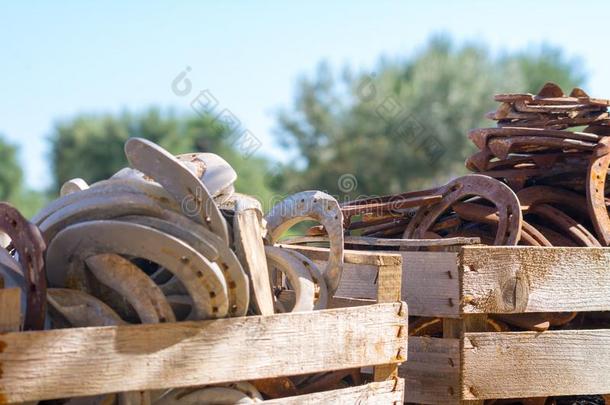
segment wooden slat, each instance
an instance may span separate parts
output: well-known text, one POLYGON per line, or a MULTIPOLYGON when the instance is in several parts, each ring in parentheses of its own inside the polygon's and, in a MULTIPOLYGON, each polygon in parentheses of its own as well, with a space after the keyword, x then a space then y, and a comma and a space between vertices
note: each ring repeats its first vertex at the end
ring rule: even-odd
POLYGON ((460 394, 460 380, 459 376, 460 364, 460 340, 423 337, 409 337, 408 360, 399 367, 399 376, 405 378, 406 383, 405 400, 409 403, 436 404, 458 403, 460 394))
POLYGON ((510 398, 570 395, 601 394, 610 392, 610 330, 564 330, 544 332, 467 333, 465 337, 462 356, 463 360, 463 395, 466 400, 478 400, 496 398, 510 398))
MULTIPOLYGON (((600 248, 500 247, 464 247, 462 251, 463 285, 463 313, 561 312, 566 311, 610 311, 610 249, 600 248)), ((410 310, 413 314, 413 307, 410 303, 410 310)))
POLYGON ((409 307, 410 315, 423 316, 449 317, 454 318, 459 316, 459 286, 458 257, 457 253, 451 252, 400 252, 402 257, 403 269, 402 295, 409 307))
MULTIPOLYGON (((434 316, 455 318, 459 316, 459 288, 458 255, 452 252, 398 252, 402 257, 403 274, 401 283, 402 291, 402 300, 406 301, 411 315, 420 316, 434 316)), ((350 264, 346 262, 339 287, 336 294, 343 297, 362 299, 376 299, 378 265, 350 264)), ((320 268, 324 268, 325 262, 316 260, 315 262, 320 268)))
POLYGON ((405 383, 403 379, 371 383, 366 385, 347 388, 343 389, 305 395, 266 401, 262 404, 277 405, 311 405, 328 404, 330 403, 339 405, 368 404, 374 405, 381 404, 402 404, 404 400, 405 383))
POLYGON ((0 401, 11 402, 90 395, 121 391, 132 391, 178 387, 318 372, 328 370, 362 367, 366 365, 395 363, 396 353, 406 344, 406 339, 397 337, 399 327, 406 322, 406 312, 399 316, 400 302, 361 307, 302 313, 283 314, 264 317, 259 316, 184 323, 55 330, 39 332, 8 333, 0 336, 2 374, 0 378, 0 401))
POLYGON ((4 289, 3 287, 0 291, 0 332, 4 332, 19 331, 21 326, 21 290, 18 288, 10 288, 4 289))
MULTIPOLYGON (((377 295, 377 303, 390 303, 400 301, 401 297, 401 289, 402 267, 400 263, 381 266, 379 268, 377 284, 378 288, 377 295)), ((399 314, 403 317, 403 321, 397 331, 398 338, 402 339, 404 345, 400 347, 395 356, 396 360, 400 362, 407 360, 408 319, 406 303, 401 303, 399 310, 399 314)), ((395 379, 398 375, 398 363, 378 365, 374 369, 374 381, 378 382, 390 379, 395 379)))
MULTIPOLYGON (((377 266, 388 265, 395 265, 401 263, 401 259, 397 252, 376 252, 366 251, 344 250, 344 262, 348 264, 357 264, 377 266)), ((327 248, 305 246, 293 245, 279 245, 283 247, 296 250, 302 253, 313 260, 325 261, 328 260, 328 255, 329 249, 327 248)))

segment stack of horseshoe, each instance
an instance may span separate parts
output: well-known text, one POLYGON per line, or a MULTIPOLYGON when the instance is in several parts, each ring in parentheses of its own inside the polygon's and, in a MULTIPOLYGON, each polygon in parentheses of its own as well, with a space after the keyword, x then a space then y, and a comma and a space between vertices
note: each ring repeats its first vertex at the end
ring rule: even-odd
MULTIPOLYGON (((43 329, 199 320, 324 309, 338 285, 343 265, 343 244, 342 213, 336 199, 320 191, 306 191, 290 196, 275 206, 264 217, 261 205, 255 198, 234 192, 237 175, 231 166, 219 156, 208 153, 196 153, 174 156, 156 144, 140 138, 130 138, 124 146, 129 165, 108 179, 89 185, 81 179, 70 180, 61 187, 61 197, 50 203, 29 222, 8 204, 0 205, 0 228, 11 240, 9 249, 0 249, 0 268, 5 286, 19 286, 23 292, 24 329, 43 329), (331 252, 327 268, 322 269, 298 251, 276 244, 284 232, 302 220, 318 220, 332 235, 331 252), (291 292, 289 301, 278 299, 286 290, 291 292)), ((332 389, 354 379, 351 371, 289 379, 267 380, 263 383, 247 382, 158 392, 122 393, 89 398, 71 398, 68 404, 91 403, 162 404, 251 403, 278 396, 312 391, 312 387, 332 389)))
MULTIPOLYGON (((610 246, 610 222, 608 211, 610 188, 606 188, 610 159, 610 117, 608 111, 610 100, 592 98, 577 87, 568 96, 555 84, 547 83, 538 94, 501 94, 494 97, 501 105, 487 117, 497 121, 497 127, 474 129, 468 135, 479 151, 467 159, 466 166, 474 173, 456 179, 443 186, 432 189, 351 201, 341 205, 345 217, 346 243, 355 248, 397 249, 406 250, 426 249, 430 250, 445 249, 449 246, 479 242, 488 245, 573 246, 610 246)), ((494 315, 486 318, 489 331, 530 330, 541 331, 550 328, 595 328, 610 321, 604 314, 588 313, 537 313, 529 314, 494 315)), ((410 335, 442 337, 442 318, 411 317, 409 323, 410 335)), ((529 398, 523 403, 542 404, 547 398, 529 398)), ((320 228, 311 228, 312 235, 319 235, 320 228)))
POLYGON ((497 110, 487 115, 498 122, 498 127, 474 129, 468 136, 480 150, 466 160, 466 167, 476 173, 458 178, 443 186, 427 190, 358 200, 343 204, 342 209, 346 219, 346 243, 410 248, 405 240, 429 241, 429 248, 440 245, 441 240, 458 244, 471 243, 477 238, 482 243, 492 245, 565 246, 610 246, 610 221, 606 196, 606 176, 610 163, 610 118, 607 110, 610 100, 592 98, 576 87, 568 96, 555 84, 547 83, 538 94, 500 94, 494 98, 501 103, 497 110))

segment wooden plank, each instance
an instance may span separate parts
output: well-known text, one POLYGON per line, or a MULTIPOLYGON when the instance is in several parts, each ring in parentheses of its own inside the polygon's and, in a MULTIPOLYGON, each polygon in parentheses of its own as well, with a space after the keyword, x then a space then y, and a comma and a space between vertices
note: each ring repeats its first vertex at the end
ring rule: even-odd
MULTIPOLYGON (((347 264, 359 264, 376 266, 401 264, 401 260, 400 255, 395 252, 379 252, 348 250, 344 250, 344 262, 347 264)), ((278 245, 284 248, 294 249, 300 252, 312 260, 324 261, 328 261, 328 248, 292 245, 278 245)))
POLYGON ((0 332, 4 332, 19 331, 21 327, 21 292, 20 288, 10 288, 4 289, 0 289, 0 332))
POLYGON ((460 339, 449 339, 409 336, 408 361, 402 364, 399 369, 399 376, 405 378, 405 383, 408 388, 405 393, 405 401, 409 403, 436 404, 455 404, 459 402, 460 390, 460 339))
MULTIPOLYGON (((377 303, 385 303, 400 302, 401 296, 401 289, 402 267, 400 263, 391 265, 384 265, 379 267, 377 285, 378 289, 377 294, 377 303)), ((403 341, 403 346, 398 349, 395 356, 396 360, 400 362, 407 360, 408 319, 406 303, 402 302, 398 310, 403 322, 399 325, 396 336, 403 341)), ((395 379, 398 375, 398 364, 394 363, 388 363, 374 367, 374 381, 382 381, 390 379, 395 379)))
POLYGON ((563 330, 542 332, 466 333, 462 350, 463 383, 462 388, 464 399, 477 400, 496 398, 511 398, 571 395, 601 394, 610 392, 610 330, 563 330))
POLYGON ((460 297, 459 288, 458 254, 454 252, 400 252, 403 264, 403 272, 402 295, 409 307, 410 315, 421 316, 447 317, 454 318, 459 316, 460 297))
MULTIPOLYGON (((435 246, 440 247, 476 244, 480 244, 480 238, 476 237, 459 237, 436 239, 403 239, 381 238, 361 236, 344 236, 344 243, 353 245, 370 246, 403 247, 426 247, 435 246)), ((282 240, 282 243, 287 244, 320 243, 328 243, 330 239, 326 236, 297 236, 282 240)))
POLYGON ((250 292, 252 302, 257 311, 257 314, 264 315, 270 315, 274 314, 273 292, 272 292, 260 221, 260 210, 253 208, 249 209, 243 209, 236 211, 233 222, 235 231, 234 240, 235 251, 244 269, 250 277, 250 292))
MULTIPOLYGON (((402 257, 403 264, 402 289, 402 300, 407 302, 411 315, 420 316, 459 317, 459 287, 458 254, 453 252, 398 252, 402 257)), ((336 295, 343 297, 362 299, 375 299, 377 288, 377 275, 379 266, 374 265, 354 264, 346 263, 336 295)), ((317 260, 313 261, 321 268, 325 267, 325 262, 317 260)))
MULTIPOLYGON (((464 343, 464 335, 468 332, 485 332, 487 329, 487 315, 483 314, 478 314, 474 315, 463 315, 463 319, 443 319, 443 338, 460 338, 460 350, 462 350, 464 343)), ((463 395, 460 404, 465 405, 484 405, 484 400, 464 398, 463 395)))
POLYGON ((353 308, 326 310, 307 313, 295 313, 167 324, 82 328, 33 332, 11 332, 0 336, 2 374, 0 378, 0 399, 6 403, 56 398, 93 395, 121 391, 133 391, 179 387, 319 372, 329 370, 353 368, 374 364, 387 364, 397 362, 396 353, 406 344, 406 338, 398 338, 398 328, 407 321, 406 311, 399 316, 400 302, 353 308))
POLYGON ((403 379, 398 379, 381 382, 376 382, 365 385, 330 391, 266 401, 261 402, 264 404, 275 405, 314 405, 330 403, 340 405, 367 404, 375 405, 378 404, 402 404, 404 400, 405 383, 403 379))
POLYGON ((463 282, 462 309, 463 313, 507 313, 530 312, 595 311, 610 311, 610 248, 562 248, 540 247, 463 247, 461 255, 461 267, 463 271, 463 282))

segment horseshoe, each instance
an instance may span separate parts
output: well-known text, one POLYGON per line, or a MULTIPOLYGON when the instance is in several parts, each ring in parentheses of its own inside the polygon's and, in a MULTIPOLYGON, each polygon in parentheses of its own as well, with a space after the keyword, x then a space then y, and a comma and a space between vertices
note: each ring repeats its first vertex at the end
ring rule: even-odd
POLYGON ((203 226, 180 215, 172 215, 171 221, 158 218, 142 216, 130 216, 117 218, 117 220, 148 226, 175 237, 188 244, 210 261, 217 263, 226 280, 231 306, 231 316, 245 316, 249 307, 250 294, 249 279, 242 266, 235 254, 224 242, 220 237, 214 234, 203 226))
POLYGON ((78 267, 82 265, 82 261, 96 254, 111 253, 141 257, 161 265, 178 277, 188 291, 193 300, 195 312, 200 319, 217 318, 226 316, 229 309, 227 289, 222 273, 204 257, 182 241, 149 227, 117 221, 92 221, 69 226, 57 234, 50 244, 47 256, 47 268, 49 280, 54 286, 64 286, 68 280, 68 274, 78 272, 78 267))
POLYGON ((515 137, 493 138, 489 140, 487 146, 495 156, 501 159, 506 159, 510 153, 521 152, 530 153, 554 149, 571 149, 583 151, 592 151, 597 143, 578 140, 538 136, 513 136, 515 137))
POLYGON ((118 255, 112 254, 102 254, 86 258, 86 264, 97 280, 115 291, 127 300, 137 313, 142 323, 152 323, 175 322, 175 317, 171 307, 159 287, 138 267, 128 260, 118 255))
POLYGON ((190 218, 207 226, 229 245, 229 237, 227 224, 203 182, 179 160, 161 147, 147 140, 140 138, 130 138, 125 144, 125 154, 131 166, 152 178, 164 187, 182 207, 183 214, 190 218))
POLYGON ((66 289, 62 288, 49 288, 47 291, 47 299, 52 308, 60 314, 74 327, 105 326, 113 326, 126 324, 113 309, 100 300, 91 295, 79 290, 66 289))
POLYGON ((329 237, 330 243, 330 251, 328 263, 323 273, 331 297, 337 289, 343 269, 343 215, 337 201, 331 196, 320 191, 305 191, 293 195, 276 204, 265 217, 267 224, 269 242, 273 244, 281 237, 283 233, 299 222, 309 219, 318 221, 323 225, 329 237))
POLYGON ((24 276, 26 288, 25 292, 27 305, 23 325, 24 330, 36 330, 44 328, 46 308, 46 280, 44 270, 44 253, 46 246, 38 228, 23 217, 18 210, 7 203, 0 202, 0 230, 9 236, 18 254, 18 260, 24 276))
POLYGON ((455 203, 467 197, 478 196, 495 204, 499 214, 499 221, 494 245, 516 245, 521 237, 522 216, 518 199, 514 192, 506 185, 496 180, 486 176, 473 174, 457 178, 441 188, 444 200, 429 207, 422 207, 408 224, 403 235, 404 239, 422 238, 424 234, 428 231, 442 214, 455 203))
POLYGON ((504 127, 480 128, 471 130, 467 137, 481 150, 485 149, 490 139, 512 137, 544 137, 585 141, 595 143, 599 141, 601 137, 597 135, 589 133, 558 130, 540 128, 504 127))
POLYGON ((233 196, 234 190, 233 185, 237 179, 237 174, 228 162, 218 155, 211 153, 192 153, 175 156, 177 159, 185 163, 197 176, 207 188, 210 194, 219 205, 233 196))
POLYGON ((601 247, 601 244, 597 240, 586 228, 569 216, 552 206, 547 204, 538 204, 524 211, 524 213, 530 213, 535 214, 554 224, 566 234, 571 236, 580 246, 591 247, 601 247))
POLYGON ((285 250, 294 256, 298 260, 300 260, 303 265, 308 270, 313 281, 317 285, 317 289, 319 292, 315 295, 317 296, 315 301, 314 310, 326 309, 328 305, 328 290, 322 273, 314 262, 306 256, 297 251, 291 250, 285 250))
POLYGON ((82 191, 88 189, 89 187, 85 180, 80 178, 76 178, 68 181, 63 184, 60 190, 60 196, 64 196, 70 194, 82 191))
MULTIPOLYGON (((470 221, 488 224, 496 226, 499 222, 499 218, 496 212, 495 208, 473 203, 462 203, 453 204, 452 208, 462 219, 470 221)), ((523 219, 522 224, 521 242, 530 246, 552 246, 552 244, 546 239, 544 235, 531 225, 524 220, 523 219)))
POLYGON ((309 270, 302 262, 298 260, 296 256, 285 250, 274 246, 265 246, 265 251, 270 270, 274 268, 285 274, 292 287, 295 291, 296 298, 294 308, 289 312, 298 312, 311 311, 314 309, 315 295, 315 288, 313 279, 309 270))
POLYGON ((588 169, 586 186, 587 204, 588 211, 594 227, 597 234, 605 246, 610 246, 610 221, 607 208, 605 194, 605 184, 608 171, 610 167, 610 138, 603 138, 599 143, 591 157, 588 169))
MULTIPOLYGON (((181 213, 181 208, 167 192, 159 185, 139 178, 129 177, 120 177, 95 183, 85 190, 81 192, 68 194, 53 201, 46 206, 32 218, 32 223, 39 224, 56 212, 67 207, 89 199, 108 197, 109 198, 120 198, 122 194, 133 195, 138 195, 143 197, 166 209, 181 213)), ((115 175, 115 177, 127 170, 134 172, 136 171, 132 169, 124 169, 115 175)))

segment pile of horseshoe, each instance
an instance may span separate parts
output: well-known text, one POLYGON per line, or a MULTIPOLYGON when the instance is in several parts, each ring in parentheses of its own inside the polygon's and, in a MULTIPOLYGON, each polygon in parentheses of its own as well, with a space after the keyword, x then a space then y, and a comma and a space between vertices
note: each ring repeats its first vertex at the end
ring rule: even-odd
MULTIPOLYGON (((486 117, 497 122, 495 127, 474 129, 467 135, 479 150, 466 160, 466 167, 473 173, 456 179, 443 186, 426 190, 351 201, 342 204, 346 228, 345 244, 350 248, 396 250, 449 250, 455 245, 472 244, 577 247, 605 247, 610 245, 610 220, 608 214, 610 187, 606 187, 610 158, 610 117, 608 112, 609 100, 592 98, 580 88, 574 88, 568 96, 556 84, 548 83, 536 94, 498 94, 494 98, 500 105, 486 117)), ((610 318, 604 313, 537 313, 491 316, 486 320, 489 331, 543 331, 549 329, 607 327, 610 318)), ((410 317, 410 335, 443 337, 442 318, 410 317)), ((309 240, 323 239, 321 228, 310 228, 309 240)), ((531 404, 545 403, 546 397, 522 401, 531 404)))
MULTIPOLYGON (((140 138, 130 138, 124 146, 128 166, 107 179, 90 185, 81 179, 70 180, 62 186, 60 195, 29 221, 8 204, 0 204, 0 227, 9 241, 0 252, 3 287, 19 287, 22 291, 23 330, 31 330, 201 320, 324 309, 337 287, 343 266, 343 219, 339 204, 333 197, 318 191, 307 191, 290 196, 263 215, 261 204, 255 198, 235 192, 236 172, 224 159, 211 153, 196 153, 174 156, 156 144, 140 138), (325 269, 293 249, 280 247, 276 242, 286 230, 302 220, 318 220, 332 236, 331 256, 325 269), (290 300, 277 299, 286 289, 294 292, 290 300)), ((254 403, 262 400, 339 388, 362 382, 358 369, 320 374, 210 386, 139 393, 120 393, 89 398, 67 398, 65 404, 159 404, 254 403)))

